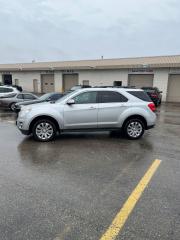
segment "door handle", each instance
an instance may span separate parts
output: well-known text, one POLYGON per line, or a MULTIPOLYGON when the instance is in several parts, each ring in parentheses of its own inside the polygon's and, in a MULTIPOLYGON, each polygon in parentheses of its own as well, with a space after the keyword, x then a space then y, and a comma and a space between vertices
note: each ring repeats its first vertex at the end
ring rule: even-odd
POLYGON ((92 106, 88 109, 92 110, 96 109, 96 108, 92 106))

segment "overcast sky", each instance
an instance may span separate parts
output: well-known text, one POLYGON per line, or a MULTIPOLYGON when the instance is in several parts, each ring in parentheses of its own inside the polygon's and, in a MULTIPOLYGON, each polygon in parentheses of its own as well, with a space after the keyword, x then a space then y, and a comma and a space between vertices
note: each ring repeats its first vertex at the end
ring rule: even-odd
POLYGON ((98 59, 102 55, 106 58, 113 58, 139 56, 160 55, 180 54, 180 0, 78 0, 0 0, 0 63, 26 62, 30 62, 34 59, 38 61, 74 60, 79 59, 98 59))

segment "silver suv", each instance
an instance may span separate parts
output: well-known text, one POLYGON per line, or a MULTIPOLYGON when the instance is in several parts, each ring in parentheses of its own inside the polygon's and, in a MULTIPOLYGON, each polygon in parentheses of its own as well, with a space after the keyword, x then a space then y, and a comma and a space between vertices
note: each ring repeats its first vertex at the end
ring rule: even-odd
POLYGON ((89 88, 75 91, 63 97, 56 102, 44 103, 22 107, 17 120, 17 126, 22 133, 26 135, 33 134, 34 139, 43 142, 52 140, 56 136, 57 132, 75 131, 110 130, 122 130, 129 139, 138 139, 143 135, 144 131, 151 128, 155 125, 156 117, 154 104, 143 90, 138 89, 116 88, 89 88))
POLYGON ((0 97, 8 95, 12 93, 18 93, 21 91, 17 90, 17 88, 9 86, 7 86, 3 85, 5 86, 0 86, 0 97))

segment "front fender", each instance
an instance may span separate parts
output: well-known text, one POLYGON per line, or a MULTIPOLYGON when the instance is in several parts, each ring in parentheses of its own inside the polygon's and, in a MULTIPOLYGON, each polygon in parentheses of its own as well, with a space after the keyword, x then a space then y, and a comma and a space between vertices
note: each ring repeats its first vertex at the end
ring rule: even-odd
POLYGON ((39 117, 50 117, 54 119, 58 124, 60 129, 63 129, 64 122, 63 119, 63 113, 51 109, 51 112, 42 111, 38 111, 38 113, 31 111, 28 117, 29 119, 30 117, 30 120, 28 124, 28 128, 29 128, 31 123, 32 123, 32 121, 39 117))

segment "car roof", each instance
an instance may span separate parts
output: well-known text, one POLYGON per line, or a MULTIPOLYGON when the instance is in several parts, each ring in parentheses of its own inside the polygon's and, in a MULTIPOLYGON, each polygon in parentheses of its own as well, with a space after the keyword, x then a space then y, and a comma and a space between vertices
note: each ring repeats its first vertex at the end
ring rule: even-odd
POLYGON ((1 87, 5 88, 3 87, 16 89, 15 87, 7 85, 0 85, 0 87, 1 87))
POLYGON ((102 88, 91 88, 79 89, 75 91, 78 92, 76 91, 80 92, 93 91, 116 91, 120 92, 135 91, 143 91, 142 89, 128 88, 121 88, 109 87, 105 88, 101 87, 102 88))

